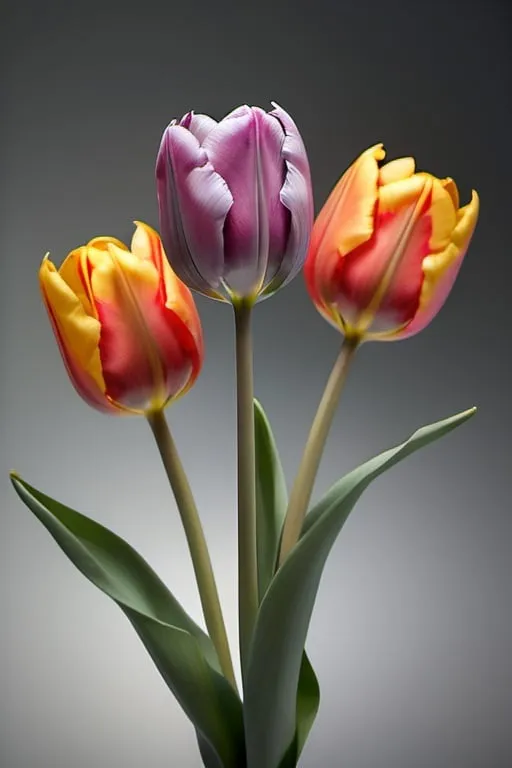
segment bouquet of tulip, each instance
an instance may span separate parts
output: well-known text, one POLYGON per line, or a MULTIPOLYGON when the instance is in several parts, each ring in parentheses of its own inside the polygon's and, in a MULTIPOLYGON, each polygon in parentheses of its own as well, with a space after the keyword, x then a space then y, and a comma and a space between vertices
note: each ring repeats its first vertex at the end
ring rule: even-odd
POLYGON ((151 427, 181 517, 195 573, 207 632, 197 625, 141 556, 115 533, 39 491, 12 473, 13 487, 77 568, 123 610, 196 732, 201 758, 206 768, 291 768, 296 765, 319 708, 319 684, 305 650, 306 637, 325 562, 345 521, 364 489, 379 475, 415 451, 453 430, 473 415, 475 408, 420 429, 404 442, 371 459, 342 478, 313 506, 310 501, 319 463, 347 373, 361 343, 397 340, 417 334, 434 318, 450 292, 478 219, 478 196, 460 208, 455 181, 416 171, 413 157, 383 163, 385 152, 381 144, 364 151, 340 179, 314 222, 310 172, 305 148, 296 125, 284 110, 275 105, 272 112, 241 106, 219 122, 193 111, 166 127, 155 165, 161 236, 144 223, 137 223, 130 249, 113 237, 98 237, 70 252, 58 270, 46 256, 39 273, 43 298, 70 379, 87 404, 111 414, 142 414, 151 427), (190 289, 232 306, 235 320, 237 401, 239 634, 242 690, 238 689, 211 561, 194 498, 163 411, 191 388, 201 369, 204 354, 201 324, 190 289), (317 310, 341 334, 340 350, 315 415, 289 499, 276 444, 265 411, 253 396, 251 322, 253 306, 285 286, 303 267, 307 289, 317 310))

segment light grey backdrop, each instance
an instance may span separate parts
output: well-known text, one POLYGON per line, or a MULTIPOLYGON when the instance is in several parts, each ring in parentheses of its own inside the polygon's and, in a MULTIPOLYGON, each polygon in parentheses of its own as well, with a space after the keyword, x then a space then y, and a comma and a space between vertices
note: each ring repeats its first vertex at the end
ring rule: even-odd
MULTIPOLYGON (((510 13, 505 2, 382 3, 325 0, 263 3, 145 2, 140 4, 3 2, 2 36, 1 253, 0 768, 195 768, 198 764, 194 735, 123 615, 73 569, 42 527, 16 499, 6 476, 9 469, 116 530, 142 552, 196 617, 201 616, 178 519, 144 420, 104 417, 81 403, 68 381, 38 294, 37 267, 48 248, 58 263, 70 249, 99 233, 130 239, 133 218, 158 223, 152 170, 161 133, 167 122, 192 107, 219 117, 240 103, 267 105, 275 99, 294 115, 303 132, 313 169, 317 210, 343 169, 367 146, 384 140, 390 157, 413 153, 422 169, 456 178, 465 202, 474 185, 482 198, 481 222, 448 306, 422 335, 402 343, 364 347, 353 370, 318 479, 317 494, 360 461, 406 437, 415 427, 477 404, 479 414, 456 433, 395 469, 365 494, 340 537, 324 577, 309 637, 309 650, 323 689, 320 713, 301 764, 305 768, 501 768, 512 765, 511 579, 510 448, 510 236, 510 13)), ((199 300, 208 348, 204 371, 194 390, 168 414, 204 519, 234 646, 236 642, 233 332, 229 307, 199 300)), ((256 391, 271 419, 291 482, 307 431, 340 340, 313 310, 300 277, 290 287, 258 308, 255 317, 256 391)))

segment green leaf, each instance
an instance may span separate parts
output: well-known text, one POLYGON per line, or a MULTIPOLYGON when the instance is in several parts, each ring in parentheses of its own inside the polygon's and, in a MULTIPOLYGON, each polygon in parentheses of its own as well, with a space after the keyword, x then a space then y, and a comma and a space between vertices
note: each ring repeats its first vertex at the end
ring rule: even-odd
POLYGON ((256 474, 256 500, 258 583, 260 602, 263 597, 275 573, 281 534, 287 507, 287 490, 285 477, 269 421, 260 403, 255 398, 254 403, 256 474))
POLYGON ((79 570, 96 586, 115 601, 129 619, 168 686, 195 727, 207 768, 239 768, 245 764, 242 705, 240 699, 221 673, 216 653, 210 639, 189 616, 142 557, 122 539, 96 522, 43 494, 16 476, 11 475, 13 486, 22 500, 47 529, 60 547, 79 570))
POLYGON ((249 661, 244 704, 248 768, 288 768, 289 763, 283 762, 292 748, 296 733, 297 686, 302 665, 302 654, 316 597, 326 560, 339 533, 350 512, 365 489, 376 477, 415 451, 446 434, 464 422, 475 413, 473 409, 425 427, 416 432, 404 443, 368 461, 348 474, 329 491, 327 499, 311 519, 302 537, 275 576, 260 606, 249 661))
MULTIPOLYGON (((259 594, 261 600, 269 586, 276 571, 281 535, 288 502, 286 483, 285 477, 270 423, 260 403, 254 399, 256 462, 258 569, 259 594)), ((307 656, 304 651, 297 690, 296 719, 296 737, 288 759, 291 765, 295 765, 314 722, 319 707, 320 693, 319 686, 315 673, 307 656)))
POLYGON ((319 708, 320 698, 320 690, 317 677, 306 653, 304 652, 302 658, 301 666, 299 676, 299 684, 297 698, 297 725, 296 732, 297 754, 297 760, 300 755, 315 720, 319 708))

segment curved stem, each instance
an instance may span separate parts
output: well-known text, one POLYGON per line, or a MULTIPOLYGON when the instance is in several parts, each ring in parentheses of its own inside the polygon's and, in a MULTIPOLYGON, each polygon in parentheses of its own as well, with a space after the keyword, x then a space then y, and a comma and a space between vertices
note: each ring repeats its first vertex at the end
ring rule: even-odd
POLYGON ((308 507, 321 458, 352 358, 359 344, 359 340, 354 338, 345 338, 340 352, 329 377, 327 384, 311 427, 297 475, 291 492, 282 535, 279 562, 280 567, 299 539, 303 523, 308 507))
POLYGON ((227 635, 209 553, 200 519, 190 486, 162 409, 147 414, 147 419, 154 435, 162 460, 167 475, 174 494, 189 547, 207 628, 217 653, 222 671, 236 691, 237 688, 227 635))
POLYGON ((242 672, 244 678, 252 634, 258 607, 257 559, 256 538, 256 494, 255 471, 255 445, 253 399, 253 376, 251 322, 252 303, 241 301, 234 304, 236 345, 236 353, 238 464, 238 564, 239 586, 239 635, 242 672))

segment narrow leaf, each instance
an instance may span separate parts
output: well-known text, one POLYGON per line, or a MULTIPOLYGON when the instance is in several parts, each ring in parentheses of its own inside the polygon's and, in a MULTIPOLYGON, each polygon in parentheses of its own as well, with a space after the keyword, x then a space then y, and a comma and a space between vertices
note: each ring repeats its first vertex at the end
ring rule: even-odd
MULTIPOLYGON (((254 404, 256 459, 258 571, 260 601, 269 587, 276 570, 281 536, 288 501, 286 482, 278 451, 269 421, 260 403, 255 399, 254 404)), ((315 673, 307 656, 304 651, 297 690, 296 723, 296 738, 286 759, 289 764, 295 766, 318 712, 320 696, 319 686, 315 673)))
POLYGON ((376 477, 415 451, 446 434, 464 422, 475 413, 473 409, 416 431, 405 443, 370 460, 348 474, 328 492, 328 501, 313 516, 302 537, 274 578, 260 606, 250 655, 244 705, 245 712, 248 768, 272 768, 288 766, 285 760, 296 738, 297 687, 302 665, 303 650, 316 597, 326 560, 339 533, 350 512, 365 489, 376 477))
POLYGON ((254 404, 256 472, 256 499, 258 584, 260 600, 262 599, 275 572, 281 534, 287 507, 287 490, 285 476, 269 421, 260 403, 255 399, 254 404))
POLYGON ((297 697, 297 726, 296 731, 297 759, 301 753, 314 722, 319 708, 320 698, 320 690, 317 677, 305 651, 302 656, 297 697))
POLYGON ((210 756, 209 766, 216 768, 212 758, 215 754, 220 768, 239 768, 245 764, 242 705, 239 698, 220 672, 217 656, 210 639, 193 621, 142 557, 121 538, 91 519, 50 498, 14 475, 10 478, 15 489, 22 500, 46 528, 60 547, 79 570, 96 586, 115 601, 127 616, 149 653, 165 681, 194 725, 204 749, 210 756))

